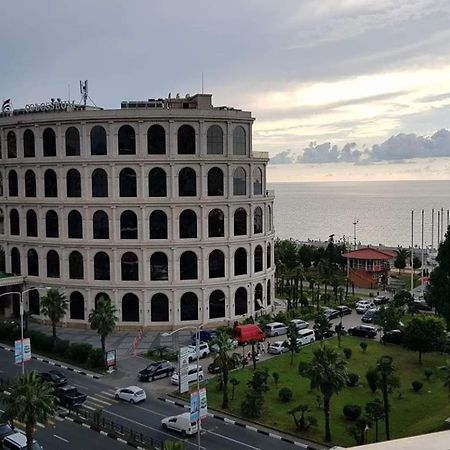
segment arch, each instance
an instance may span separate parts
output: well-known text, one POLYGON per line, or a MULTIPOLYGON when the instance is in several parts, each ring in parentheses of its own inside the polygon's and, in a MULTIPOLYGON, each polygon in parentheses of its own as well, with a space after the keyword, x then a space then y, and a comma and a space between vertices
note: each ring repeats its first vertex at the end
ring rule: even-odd
POLYGON ((12 235, 16 235, 16 236, 20 235, 20 221, 19 214, 17 210, 18 209, 11 209, 10 212, 10 234, 12 235))
POLYGON ((93 218, 93 239, 109 239, 109 218, 107 213, 101 210, 99 210, 94 213, 93 218))
POLYGON ((8 195, 11 197, 17 197, 18 195, 18 181, 17 172, 14 170, 10 170, 8 174, 8 195))
POLYGON ((247 252, 245 248, 240 247, 235 251, 234 258, 234 274, 235 276, 247 274, 247 252))
MULTIPOLYGON (((4 196, 4 192, 3 177, 3 173, 0 173, 0 197, 3 196, 4 196)), ((0 160, 1 158, 1 145, 0 147, 0 160)))
POLYGON ((262 183, 263 179, 262 170, 259 168, 255 168, 253 171, 253 194, 256 195, 262 195, 262 183))
MULTIPOLYGON (((0 234, 3 235, 4 235, 5 231, 4 226, 5 228, 5 218, 4 214, 3 209, 0 208, 0 234)), ((1 256, 1 252, 0 250, 0 254, 1 256)))
POLYGON ((223 172, 220 168, 214 167, 208 171, 208 177, 207 181, 208 185, 208 196, 224 196, 224 177, 223 172))
POLYGON ((267 217, 266 215, 267 230, 270 231, 272 230, 272 209, 270 205, 268 205, 267 208, 267 217))
POLYGON ((254 234, 258 234, 263 232, 263 216, 262 209, 261 207, 257 207, 254 212, 254 219, 253 223, 254 227, 254 234))
POLYGON ((136 173, 133 169, 129 168, 125 168, 121 170, 119 177, 119 183, 120 197, 137 197, 137 188, 136 173))
POLYGON ((47 211, 45 220, 46 224, 46 237, 51 238, 58 238, 59 236, 59 219, 57 214, 54 210, 50 210, 48 211, 47 211))
POLYGON ((241 126, 238 126, 234 129, 233 134, 233 154, 236 155, 246 155, 246 133, 245 129, 241 126))
POLYGON ((198 300, 197 295, 191 292, 188 292, 183 294, 180 300, 180 321, 189 321, 198 320, 198 300))
POLYGON ((139 322, 139 299, 135 294, 131 293, 126 293, 122 298, 122 322, 139 322))
POLYGON ((98 168, 92 172, 91 182, 92 186, 92 197, 108 197, 108 177, 107 173, 104 169, 98 168))
POLYGON ((267 301, 267 306, 270 306, 271 304, 271 282, 269 279, 267 282, 267 289, 266 293, 267 301))
POLYGON ((100 251, 95 254, 94 259, 94 280, 110 280, 110 259, 107 253, 100 251))
POLYGON ((207 154, 214 154, 219 155, 223 154, 223 132, 222 128, 218 125, 213 125, 208 128, 207 135, 207 154))
POLYGON ((6 259, 4 247, 0 246, 0 272, 6 273, 6 259))
POLYGON ((209 297, 209 319, 221 318, 225 318, 225 294, 220 290, 214 290, 209 297))
POLYGON ((178 154, 191 155, 195 154, 195 150, 196 144, 195 139, 195 131, 193 127, 189 125, 183 125, 178 128, 177 136, 178 138, 178 154))
POLYGON ((107 155, 107 140, 106 131, 104 127, 97 125, 92 128, 90 132, 90 139, 91 155, 107 155))
POLYGON ((196 172, 191 168, 187 167, 180 170, 178 177, 178 184, 179 190, 178 194, 180 197, 191 196, 197 196, 196 179, 196 172))
POLYGON ((38 229, 37 216, 35 211, 31 209, 27 211, 26 216, 26 233, 28 237, 37 237, 38 235, 38 229))
POLYGON ((33 170, 27 170, 25 174, 25 196, 28 197, 36 197, 36 176, 33 170))
POLYGON ((107 293, 103 292, 100 292, 95 295, 94 304, 94 309, 98 308, 97 307, 97 305, 100 299, 102 298, 111 303, 111 299, 107 293))
POLYGON ((215 249, 209 255, 208 263, 209 267, 209 278, 219 278, 225 276, 225 258, 224 253, 220 250, 215 249))
POLYGON ((166 154, 166 140, 165 129, 160 125, 156 124, 151 126, 150 126, 147 132, 147 140, 148 154, 166 154))
POLYGON ((214 209, 209 212, 208 218, 208 237, 224 237, 224 214, 222 210, 218 209, 214 209))
POLYGON ((34 315, 40 315, 40 296, 38 291, 37 290, 33 290, 28 292, 28 294, 29 312, 34 315))
POLYGON ((269 242, 267 245, 266 263, 266 267, 269 268, 271 267, 271 262, 272 258, 271 253, 271 245, 269 242))
POLYGON ((121 213, 120 220, 120 239, 138 239, 138 226, 137 217, 135 213, 131 210, 127 210, 121 213))
POLYGON ((39 262, 38 255, 35 249, 29 249, 27 252, 27 268, 28 276, 39 276, 39 262))
POLYGON ((157 293, 152 296, 151 301, 151 322, 165 322, 169 321, 169 303, 168 299, 166 295, 161 293, 157 293))
POLYGON ((148 181, 149 185, 149 197, 167 197, 167 176, 165 171, 161 168, 153 168, 149 173, 148 181))
POLYGON ((70 319, 75 320, 84 320, 85 318, 84 303, 84 298, 82 294, 78 291, 73 291, 70 295, 70 319))
POLYGON ((179 217, 179 231, 180 239, 191 238, 197 238, 197 215, 193 210, 187 209, 188 210, 183 210, 179 217))
POLYGON ((264 305, 263 304, 263 290, 262 285, 263 284, 259 283, 255 286, 254 295, 254 305, 255 311, 257 311, 261 309, 263 309, 264 305))
POLYGON ((150 215, 150 222, 149 226, 150 232, 150 239, 167 239, 168 235, 168 225, 167 216, 165 212, 160 210, 154 210, 150 215))
POLYGON ((124 281, 139 281, 139 266, 138 257, 132 252, 127 252, 122 255, 121 260, 121 279, 124 281))
POLYGON ((180 280, 194 280, 198 278, 198 260, 197 256, 194 252, 190 251, 185 251, 180 258, 180 280))
POLYGON ((30 129, 25 130, 25 131, 23 135, 24 157, 35 157, 35 139, 34 132, 30 129))
POLYGON ((82 196, 81 187, 81 177, 79 171, 75 169, 70 169, 67 173, 66 177, 66 181, 67 197, 72 197, 70 198, 76 197, 78 198, 82 196))
POLYGON ((240 167, 239 167, 235 169, 233 176, 233 195, 246 195, 246 172, 244 168, 240 167))
POLYGON ((21 275, 21 258, 19 250, 15 247, 14 246, 11 250, 11 272, 16 275, 21 275))
POLYGON ((75 210, 73 210, 69 213, 68 218, 68 237, 70 238, 81 239, 83 236, 82 217, 79 211, 75 210))
POLYGON ((7 152, 8 158, 17 158, 17 139, 16 135, 14 131, 9 131, 7 135, 7 152))
POLYGON ((237 208, 234 214, 234 234, 235 236, 242 235, 246 235, 247 233, 247 213, 245 209, 243 208, 237 208))
POLYGON ((135 131, 133 127, 129 125, 124 125, 119 128, 118 133, 118 151, 119 155, 131 155, 136 154, 136 138, 135 131))
POLYGON ((234 304, 235 310, 234 312, 236 316, 239 315, 247 314, 248 310, 247 290, 245 288, 241 287, 236 290, 234 298, 234 304))
POLYGON ((47 252, 46 260, 47 270, 47 277, 50 278, 59 278, 60 276, 60 259, 58 254, 55 250, 51 250, 47 252))
POLYGON ((261 245, 257 245, 255 249, 254 254, 254 272, 258 272, 263 270, 263 251, 261 245))
POLYGON ((150 279, 156 281, 163 281, 168 280, 168 259, 166 254, 162 252, 156 252, 151 255, 150 261, 150 279))
POLYGON ((69 256, 69 278, 72 279, 83 279, 84 277, 84 266, 83 257, 80 252, 76 251, 72 251, 69 256))
POLYGON ((80 156, 80 133, 76 127, 69 127, 65 133, 65 148, 66 156, 80 156))
POLYGON ((45 197, 49 197, 54 198, 58 196, 57 176, 54 170, 50 169, 45 170, 44 179, 44 193, 45 197))
POLYGON ((46 128, 43 133, 43 156, 46 157, 52 157, 56 156, 56 136, 55 131, 51 128, 46 128))

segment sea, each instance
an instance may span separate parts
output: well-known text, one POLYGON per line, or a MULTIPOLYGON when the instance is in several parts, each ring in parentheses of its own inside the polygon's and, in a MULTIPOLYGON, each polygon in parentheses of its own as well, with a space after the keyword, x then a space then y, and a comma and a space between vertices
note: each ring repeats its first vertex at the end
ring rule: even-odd
POLYGON ((444 231, 448 228, 450 204, 450 180, 446 181, 383 181, 268 183, 267 188, 275 191, 274 220, 276 235, 283 239, 291 238, 302 241, 326 241, 333 233, 335 241, 345 239, 353 244, 355 228, 357 242, 362 244, 379 245, 394 247, 400 246, 407 247, 411 246, 411 235, 413 230, 413 245, 420 247, 422 243, 422 209, 424 213, 423 240, 425 246, 436 246, 438 235, 438 210, 443 212, 444 231), (434 209, 434 233, 432 233, 432 209, 434 209))

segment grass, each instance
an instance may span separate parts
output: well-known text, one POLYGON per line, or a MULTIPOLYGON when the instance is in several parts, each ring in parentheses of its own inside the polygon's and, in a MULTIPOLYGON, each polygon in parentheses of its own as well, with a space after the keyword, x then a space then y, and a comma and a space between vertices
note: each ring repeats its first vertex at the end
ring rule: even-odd
MULTIPOLYGON (((442 428, 444 420, 450 416, 450 403, 447 389, 443 385, 437 369, 449 356, 436 353, 424 354, 423 365, 418 365, 418 355, 399 346, 382 344, 366 340, 368 347, 365 353, 360 348, 361 338, 343 337, 342 348, 349 347, 354 352, 348 363, 348 371, 356 373, 360 376, 357 387, 347 388, 337 395, 333 396, 331 402, 331 427, 333 443, 346 446, 355 445, 355 441, 346 430, 353 424, 343 416, 342 411, 345 404, 358 404, 364 409, 365 404, 375 398, 381 398, 379 390, 374 396, 367 385, 365 374, 368 368, 374 365, 381 356, 386 354, 392 356, 397 376, 400 380, 400 389, 395 391, 390 395, 391 407, 391 439, 435 431, 442 428), (423 382, 423 388, 418 394, 413 391, 411 385, 414 380, 423 382), (428 383, 423 373, 425 368, 432 368, 435 372, 428 383)), ((317 343, 304 349, 294 356, 294 365, 290 366, 290 353, 275 357, 258 365, 269 369, 269 373, 278 372, 280 376, 279 384, 275 385, 273 378, 270 379, 270 389, 265 395, 264 409, 258 422, 277 429, 298 435, 295 429, 292 417, 286 412, 300 404, 307 403, 318 421, 318 425, 300 436, 319 442, 323 442, 324 429, 323 412, 317 403, 318 391, 310 391, 308 380, 298 375, 297 368, 300 361, 311 360, 313 347, 322 344, 317 343), (282 403, 278 398, 278 392, 283 387, 289 387, 293 392, 293 399, 288 403, 282 403)), ((230 377, 238 379, 241 383, 235 387, 235 399, 230 401, 229 412, 240 416, 240 405, 247 389, 247 381, 251 378, 252 368, 247 368, 231 372, 230 377)), ((216 381, 210 381, 208 388, 208 405, 214 409, 221 409, 222 393, 218 390, 216 381)), ((375 432, 373 426, 368 433, 368 442, 375 442, 375 432)), ((384 422, 379 424, 379 439, 384 440, 384 422)), ((337 339, 328 341, 329 345, 337 345, 337 339)), ((229 392, 231 400, 231 384, 229 392)))

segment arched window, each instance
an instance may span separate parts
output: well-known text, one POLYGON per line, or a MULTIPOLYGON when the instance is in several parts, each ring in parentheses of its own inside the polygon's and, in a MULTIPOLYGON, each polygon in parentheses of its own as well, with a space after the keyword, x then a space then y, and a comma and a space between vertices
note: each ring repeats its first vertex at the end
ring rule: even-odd
POLYGON ((76 251, 74 251, 70 253, 69 258, 69 278, 72 279, 83 279, 84 277, 84 270, 83 257, 80 252, 76 251))
POLYGON ((150 262, 150 279, 156 281, 161 281, 168 280, 168 260, 167 255, 162 252, 157 252, 151 255, 150 262))
POLYGON ((254 256, 254 271, 257 272, 262 271, 263 269, 263 253, 262 248, 259 244, 255 249, 254 256))
POLYGON ((75 291, 71 293, 70 298, 70 319, 77 320, 84 320, 85 316, 84 307, 84 299, 83 295, 79 292, 75 291))
POLYGON ((270 231, 272 230, 272 209, 270 205, 268 205, 267 210, 267 215, 266 220, 267 226, 267 230, 270 231))
POLYGON ((233 176, 233 195, 246 195, 246 174, 245 170, 241 167, 239 167, 235 169, 233 176))
POLYGON ((254 212, 254 234, 262 233, 263 231, 263 222, 262 209, 259 207, 257 207, 254 212))
POLYGON ((119 155, 131 155, 136 154, 136 145, 135 132, 133 127, 129 125, 124 125, 119 128, 118 134, 118 149, 119 155))
POLYGON ((217 125, 213 125, 208 128, 207 135, 207 154, 219 154, 219 155, 223 154, 223 131, 221 127, 217 125))
POLYGON ((247 233, 247 213, 245 209, 243 208, 239 208, 235 211, 234 216, 234 235, 237 236, 242 235, 246 235, 247 233))
POLYGON ((11 250, 11 270, 13 274, 17 275, 21 275, 21 259, 19 250, 15 247, 14 246, 11 250))
POLYGON ((180 301, 180 321, 187 321, 198 320, 198 299, 196 295, 192 292, 188 292, 183 294, 180 301))
POLYGON ((38 235, 38 231, 37 216, 35 212, 35 211, 31 209, 27 211, 26 218, 26 222, 27 236, 30 237, 37 237, 38 235))
POLYGON ((224 253, 220 250, 213 250, 209 256, 209 278, 219 278, 225 276, 225 260, 224 253))
POLYGON ((163 127, 159 125, 153 125, 148 129, 147 136, 148 154, 166 154, 166 144, 165 131, 163 127))
POLYGON ((107 213, 101 210, 94 212, 93 219, 93 239, 109 239, 109 219, 107 213))
POLYGON ((189 209, 184 211, 180 214, 179 221, 179 231, 180 239, 189 238, 197 238, 197 216, 195 212, 189 209))
POLYGON ((33 131, 29 129, 28 129, 24 131, 23 139, 24 153, 24 157, 35 157, 35 137, 33 131))
POLYGON ((59 278, 60 276, 60 259, 58 253, 54 250, 50 250, 47 254, 46 260, 47 266, 47 277, 50 278, 59 278))
POLYGON ((181 255, 180 260, 180 280, 194 280, 198 278, 198 260, 197 256, 194 252, 190 251, 186 251, 181 255))
POLYGON ((223 212, 219 209, 213 209, 208 216, 208 237, 224 237, 224 216, 223 212))
POLYGON ((120 219, 120 235, 121 239, 138 239, 137 216, 133 211, 127 210, 121 214, 120 219))
POLYGON ((94 306, 95 310, 100 299, 102 299, 107 301, 110 303, 111 303, 111 299, 110 299, 109 295, 103 292, 100 292, 96 294, 94 301, 94 306))
POLYGON ((108 175, 104 169, 95 169, 92 173, 92 197, 108 197, 108 175))
POLYGON ((236 155, 246 155, 246 133, 243 127, 242 126, 238 126, 234 129, 233 136, 233 154, 236 155))
POLYGON ((247 303, 247 292, 245 288, 241 287, 236 290, 234 299, 235 307, 235 315, 241 315, 246 314, 248 310, 247 303))
POLYGON ((165 322, 169 321, 169 302, 167 296, 161 293, 156 293, 158 294, 153 295, 151 299, 151 322, 165 322))
POLYGON ((58 216, 56 212, 52 210, 49 210, 46 214, 46 237, 49 238, 58 238, 59 236, 59 223, 58 216))
POLYGON ((43 133, 43 153, 44 157, 52 157, 56 156, 56 136, 54 130, 51 128, 46 128, 43 133))
POLYGON ((25 174, 25 196, 28 197, 36 197, 36 177, 34 171, 30 170, 27 170, 25 174))
MULTIPOLYGON (((4 229, 5 223, 5 218, 4 214, 3 209, 0 209, 0 234, 3 235, 5 231, 4 229)), ((0 256, 2 252, 0 250, 0 256)), ((1 246, 0 248, 1 250, 1 246)))
POLYGON ((234 260, 234 275, 236 276, 240 275, 247 274, 247 251, 243 247, 239 248, 235 251, 234 260))
MULTIPOLYGON (((3 196, 4 195, 3 182, 3 175, 4 174, 0 173, 0 196, 3 196)), ((1 158, 1 145, 0 147, 0 160, 1 158)))
POLYGON ((105 129, 101 126, 94 126, 91 130, 90 135, 91 155, 107 155, 107 140, 106 133, 105 129))
POLYGON ((17 210, 15 209, 11 209, 10 212, 10 234, 13 235, 20 235, 20 223, 19 214, 17 210))
POLYGON ((45 197, 53 197, 53 198, 58 196, 57 177, 55 171, 51 169, 49 169, 45 171, 44 178, 44 191, 45 197))
POLYGON ((5 252, 3 247, 0 247, 0 272, 6 273, 6 261, 5 252))
POLYGON ((71 238, 81 239, 83 237, 82 218, 81 214, 78 211, 74 210, 69 213, 68 218, 68 237, 71 238))
POLYGON ((12 197, 17 197, 18 195, 18 181, 17 174, 15 170, 10 170, 8 174, 8 184, 9 196, 12 197))
POLYGON ((257 311, 264 308, 263 301, 263 291, 262 286, 259 282, 255 287, 254 294, 254 303, 255 311, 257 311))
POLYGON ((7 135, 7 150, 8 158, 17 158, 17 140, 16 135, 14 131, 9 131, 7 135))
POLYGON ((196 196, 196 175, 195 171, 191 168, 183 168, 179 173, 178 177, 179 191, 179 197, 192 196, 196 196))
POLYGON ((262 172, 260 168, 255 168, 253 172, 253 194, 256 195, 262 195, 262 172))
POLYGON ((79 171, 75 169, 71 169, 67 172, 66 181, 67 193, 67 197, 80 197, 82 196, 81 191, 81 179, 79 171))
POLYGON ((188 125, 182 125, 178 130, 178 154, 195 154, 195 131, 192 126, 188 125))
POLYGON ((209 319, 221 318, 225 317, 225 294, 220 290, 214 290, 209 297, 209 319))
POLYGON ((29 276, 39 276, 39 263, 37 251, 33 249, 29 249, 27 253, 27 257, 28 273, 29 276))
POLYGON ((121 170, 119 178, 120 197, 137 197, 137 191, 136 174, 134 170, 130 168, 125 168, 121 170))
POLYGON ((66 156, 80 156, 80 135, 78 129, 75 127, 70 127, 66 130, 65 137, 65 146, 66 156))
POLYGON ((269 279, 267 282, 267 290, 266 294, 267 300, 267 306, 270 306, 271 304, 271 282, 269 279))
POLYGON ((150 218, 150 239, 167 239, 168 235, 168 230, 167 217, 166 213, 160 210, 156 210, 151 213, 150 218))
POLYGON ((104 252, 100 251, 100 252, 96 253, 94 257, 94 280, 110 280, 110 259, 108 255, 104 252))
POLYGON ((29 312, 34 315, 40 315, 40 296, 38 291, 34 290, 28 292, 29 312))
POLYGON ((271 245, 269 242, 267 245, 267 253, 266 257, 267 261, 267 268, 270 268, 271 266, 271 257, 272 259, 271 252, 271 245))
POLYGON ((127 252, 122 255, 121 262, 121 267, 122 277, 121 277, 123 281, 135 281, 139 280, 139 265, 137 256, 132 252, 127 252))
POLYGON ((153 168, 149 173, 149 197, 167 197, 167 178, 166 173, 163 169, 159 168, 153 168))
POLYGON ((208 173, 208 196, 224 196, 224 180, 223 171, 219 168, 215 167, 210 169, 208 173))
POLYGON ((122 301, 122 322, 139 322, 139 299, 134 293, 128 293, 123 296, 122 301))

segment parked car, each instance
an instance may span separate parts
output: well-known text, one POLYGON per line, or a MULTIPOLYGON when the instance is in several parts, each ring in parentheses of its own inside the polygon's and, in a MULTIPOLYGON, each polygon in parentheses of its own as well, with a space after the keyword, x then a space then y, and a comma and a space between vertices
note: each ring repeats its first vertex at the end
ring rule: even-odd
MULTIPOLYGON (((208 343, 204 342, 200 342, 198 352, 199 350, 199 358, 203 358, 207 357, 210 353, 210 351, 208 343)), ((197 346, 195 345, 189 345, 188 347, 189 351, 188 358, 189 362, 191 362, 197 359, 197 346)))
POLYGON ((340 327, 340 332, 341 336, 347 334, 347 331, 344 326, 339 323, 337 323, 334 327, 334 333, 337 334, 340 327))
POLYGON ((300 319, 293 319, 289 322, 293 324, 294 324, 297 330, 299 330, 304 329, 309 327, 309 323, 307 321, 300 319))
POLYGON ((163 429, 169 429, 174 430, 180 433, 184 436, 189 436, 197 433, 198 429, 198 425, 196 421, 191 421, 191 416, 190 412, 187 412, 174 416, 167 417, 161 420, 161 424, 163 429))
POLYGON ((315 330, 315 340, 318 341, 332 337, 334 335, 334 331, 331 329, 329 329, 321 333, 319 330, 315 330))
POLYGON ((298 331, 298 335, 297 342, 300 346, 306 345, 315 341, 316 339, 314 330, 310 329, 304 329, 298 331))
POLYGON ((375 338, 377 334, 377 333, 376 329, 372 326, 366 325, 357 325, 359 326, 355 326, 348 329, 348 334, 352 336, 364 337, 367 338, 375 338))
POLYGON ((325 317, 329 320, 331 320, 339 317, 339 312, 337 309, 325 308, 323 310, 325 317))
MULTIPOLYGON (((21 432, 16 432, 13 434, 11 434, 5 437, 2 442, 2 448, 6 450, 27 450, 27 439, 25 434, 21 432)), ((43 447, 33 440, 32 445, 32 450, 43 450, 43 447)))
POLYGON ((124 400, 129 402, 132 404, 141 402, 146 400, 146 395, 145 391, 141 388, 137 386, 127 386, 129 387, 121 388, 117 389, 115 393, 115 398, 124 400))
MULTIPOLYGON (((188 368, 188 373, 187 378, 189 383, 195 381, 197 381, 197 366, 195 365, 190 365, 188 368)), ((179 384, 179 375, 178 373, 174 373, 171 378, 171 383, 178 386, 179 384)), ((201 381, 204 377, 203 370, 202 366, 199 366, 198 375, 198 379, 201 381)))
POLYGON ((361 300, 356 303, 356 312, 359 314, 363 314, 368 310, 374 307, 374 303, 370 300, 361 300))
POLYGON ((66 385, 54 389, 55 394, 58 399, 59 403, 63 406, 69 408, 76 408, 81 406, 87 400, 87 395, 78 391, 77 387, 70 385, 66 385))
POLYGON ((7 436, 15 433, 14 429, 8 424, 6 423, 0 423, 0 441, 7 436))
POLYGON ((289 351, 284 342, 285 341, 275 341, 270 344, 267 351, 270 354, 281 354, 286 352, 289 351))
POLYGON ((54 387, 58 387, 66 385, 68 382, 67 378, 59 371, 55 370, 51 370, 48 372, 43 372, 38 374, 41 379, 49 383, 54 387))
MULTIPOLYGON (((235 339, 229 338, 229 343, 232 349, 236 349, 238 345, 238 343, 237 339, 235 339)), ((219 347, 217 343, 214 344, 210 345, 209 346, 210 353, 211 352, 217 353, 219 351, 219 347)))
POLYGON ((383 335, 381 339, 381 341, 385 343, 400 344, 402 343, 403 336, 403 332, 399 329, 395 329, 395 330, 386 331, 383 335))
POLYGON ((266 336, 259 326, 255 324, 247 324, 243 325, 239 325, 234 328, 234 335, 238 341, 239 345, 245 345, 253 340, 260 342, 260 341, 264 341, 266 336))
POLYGON ((411 303, 410 308, 411 309, 417 311, 431 311, 432 309, 432 307, 428 305, 425 301, 417 300, 415 300, 411 303))
POLYGON ((373 321, 374 316, 377 310, 374 308, 370 308, 372 309, 368 309, 363 315, 361 319, 362 322, 367 323, 372 323, 373 321))
POLYGON ((175 371, 174 366, 168 361, 161 361, 157 362, 152 362, 145 368, 138 373, 139 381, 153 381, 158 378, 171 377, 175 371))
POLYGON ((374 298, 373 303, 378 306, 390 303, 390 298, 386 296, 378 296, 374 298))
POLYGON ((213 374, 217 374, 221 372, 221 368, 220 367, 216 361, 215 359, 211 364, 209 364, 207 369, 209 373, 213 374))
POLYGON ((266 335, 266 336, 271 337, 283 335, 287 333, 287 327, 284 323, 278 322, 271 322, 273 323, 269 323, 264 326, 264 331, 266 335))
MULTIPOLYGON (((199 334, 200 338, 200 341, 204 342, 208 342, 215 338, 217 334, 216 330, 200 330, 199 334)), ((192 345, 196 344, 197 337, 197 333, 195 333, 192 337, 192 345)))
POLYGON ((349 307, 345 305, 339 305, 338 307, 337 305, 335 309, 339 312, 339 314, 343 316, 344 315, 348 315, 352 313, 352 309, 349 307))

